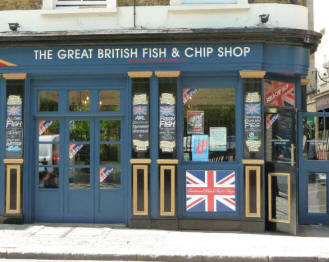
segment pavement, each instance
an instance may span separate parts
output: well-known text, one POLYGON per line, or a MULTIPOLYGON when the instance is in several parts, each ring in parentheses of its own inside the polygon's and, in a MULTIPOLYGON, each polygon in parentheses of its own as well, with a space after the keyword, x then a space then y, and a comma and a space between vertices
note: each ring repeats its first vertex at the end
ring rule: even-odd
POLYGON ((8 225, 0 224, 0 258, 10 261, 14 259, 53 260, 98 260, 103 261, 107 260, 118 261, 196 261, 209 262, 214 261, 239 262, 329 262, 329 228, 315 226, 312 230, 306 230, 299 236, 284 235, 270 232, 260 233, 225 232, 203 231, 175 231, 148 229, 130 229, 120 225, 68 224, 40 224, 8 225))

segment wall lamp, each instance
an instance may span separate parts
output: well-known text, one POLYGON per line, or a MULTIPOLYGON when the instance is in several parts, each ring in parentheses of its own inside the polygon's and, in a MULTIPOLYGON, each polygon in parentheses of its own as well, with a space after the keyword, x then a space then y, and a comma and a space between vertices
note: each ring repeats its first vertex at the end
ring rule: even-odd
POLYGON ((259 16, 262 24, 263 23, 267 23, 269 19, 270 14, 262 14, 260 15, 259 16))
POLYGON ((9 27, 9 29, 13 31, 18 31, 16 30, 20 27, 19 23, 15 22, 17 23, 8 23, 9 27))

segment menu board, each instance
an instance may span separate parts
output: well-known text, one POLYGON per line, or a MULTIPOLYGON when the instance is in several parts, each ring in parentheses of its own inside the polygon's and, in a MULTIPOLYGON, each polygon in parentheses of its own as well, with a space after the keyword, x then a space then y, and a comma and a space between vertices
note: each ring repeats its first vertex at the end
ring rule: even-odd
POLYGON ((136 93, 133 98, 133 103, 132 126, 132 134, 133 150, 136 152, 147 152, 149 147, 149 112, 148 99, 147 94, 143 93, 136 93))
POLYGON ((251 157, 251 153, 254 157, 261 158, 262 150, 262 127, 261 104, 261 97, 259 92, 245 92, 244 103, 244 149, 245 157, 251 157))
POLYGON ((20 96, 10 95, 7 101, 7 107, 6 130, 6 158, 18 159, 23 157, 23 133, 22 104, 22 100, 20 96))
POLYGON ((175 107, 176 103, 174 95, 170 93, 162 93, 160 97, 159 124, 159 139, 160 143, 159 147, 162 152, 170 153, 175 151, 176 145, 176 111, 175 107))

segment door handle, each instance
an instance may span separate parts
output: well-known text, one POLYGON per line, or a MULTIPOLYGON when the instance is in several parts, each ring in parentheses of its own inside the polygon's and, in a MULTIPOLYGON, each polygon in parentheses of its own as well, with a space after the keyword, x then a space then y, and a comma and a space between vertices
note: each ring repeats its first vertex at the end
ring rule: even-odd
POLYGON ((291 144, 291 165, 292 167, 295 166, 296 162, 295 161, 295 145, 293 144, 291 144))

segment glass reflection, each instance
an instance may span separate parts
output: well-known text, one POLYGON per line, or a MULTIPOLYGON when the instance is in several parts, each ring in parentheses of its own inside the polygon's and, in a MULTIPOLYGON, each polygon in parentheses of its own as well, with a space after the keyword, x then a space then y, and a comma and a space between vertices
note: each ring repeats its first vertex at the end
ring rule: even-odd
POLYGON ((329 160, 329 117, 303 117, 303 154, 305 160, 329 160))
POLYGON ((120 141, 120 120, 101 120, 100 123, 100 140, 103 141, 120 141))
POLYGON ((89 165, 90 161, 90 145, 88 144, 69 144, 69 153, 70 165, 89 165))
POLYGON ((90 168, 70 168, 69 173, 69 185, 70 189, 83 189, 90 188, 90 168))
POLYGON ((59 168, 51 167, 39 167, 39 188, 58 188, 59 186, 59 168))
POLYGON ((120 164, 120 145, 118 144, 101 144, 100 147, 100 164, 120 164))
POLYGON ((104 90, 99 92, 99 110, 102 111, 120 111, 120 91, 118 90, 104 90))
POLYGON ((327 174, 325 173, 313 173, 308 175, 308 212, 311 213, 327 213, 327 174))
POLYGON ((72 111, 89 111, 90 109, 90 96, 89 91, 83 90, 85 91, 70 91, 69 94, 69 110, 72 111))
POLYGON ((272 218, 278 220, 289 220, 289 186, 288 181, 289 177, 287 176, 272 176, 270 177, 271 181, 271 187, 272 197, 271 195, 272 201, 271 200, 272 205, 272 218))
POLYGON ((99 171, 100 173, 100 187, 101 189, 116 188, 120 188, 121 180, 121 170, 120 168, 106 167, 100 167, 99 171))
POLYGON ((70 131, 69 129, 70 135, 70 141, 89 141, 90 137, 90 121, 75 120, 71 120, 69 124, 70 131))
POLYGON ((61 123, 57 120, 39 120, 39 141, 46 142, 59 142, 60 124, 61 123))
POLYGON ((59 150, 59 144, 39 144, 39 165, 55 165, 59 164, 60 157, 59 150))
POLYGON ((58 91, 39 91, 39 111, 47 111, 49 112, 54 111, 58 111, 58 91))

